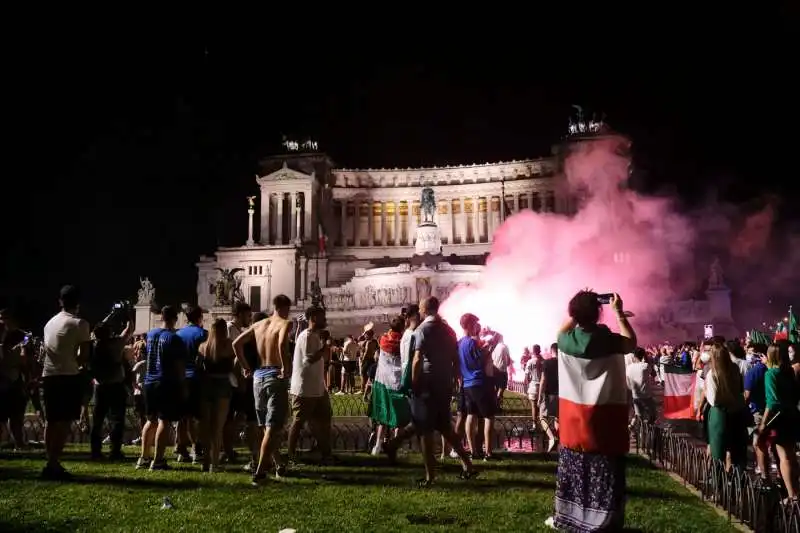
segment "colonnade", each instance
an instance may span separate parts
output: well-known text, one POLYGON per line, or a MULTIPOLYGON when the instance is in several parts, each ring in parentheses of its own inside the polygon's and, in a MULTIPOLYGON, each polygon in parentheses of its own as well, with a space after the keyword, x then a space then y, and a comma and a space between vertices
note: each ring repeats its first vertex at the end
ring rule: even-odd
MULTIPOLYGON (((458 195, 443 195, 437 199, 437 210, 435 220, 440 229, 443 243, 448 244, 491 243, 495 231, 507 216, 525 209, 546 212, 555 212, 555 196, 552 191, 538 192, 529 191, 505 194, 505 209, 501 209, 500 195, 482 194, 468 196, 458 195)), ((413 244, 416 228, 420 221, 420 204, 418 200, 367 198, 350 197, 333 202, 334 215, 338 220, 338 233, 333 241, 336 246, 408 246, 413 244)))
POLYGON ((313 239, 314 229, 311 218, 312 206, 312 194, 303 191, 267 192, 262 190, 261 199, 261 243, 266 245, 271 244, 277 245, 290 244, 298 240, 305 242, 313 239))

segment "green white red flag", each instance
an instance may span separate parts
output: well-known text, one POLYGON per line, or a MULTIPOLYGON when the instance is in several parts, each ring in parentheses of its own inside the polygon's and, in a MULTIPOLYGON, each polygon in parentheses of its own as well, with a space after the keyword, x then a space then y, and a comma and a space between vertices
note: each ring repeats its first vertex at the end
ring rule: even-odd
POLYGON ((601 327, 591 333, 578 328, 558 336, 559 411, 560 443, 562 447, 589 453, 597 453, 609 455, 623 455, 629 451, 627 387, 624 356, 620 353, 609 353, 609 347, 614 350, 615 341, 607 327, 601 327))
POLYGON ((664 419, 690 419, 694 418, 694 392, 696 384, 696 373, 692 369, 676 366, 667 365, 663 366, 664 385, 663 408, 664 419))
POLYGON ((792 306, 790 306, 788 312, 787 318, 777 323, 773 341, 785 340, 796 343, 800 340, 800 332, 798 332, 798 321, 796 316, 793 312, 792 306))

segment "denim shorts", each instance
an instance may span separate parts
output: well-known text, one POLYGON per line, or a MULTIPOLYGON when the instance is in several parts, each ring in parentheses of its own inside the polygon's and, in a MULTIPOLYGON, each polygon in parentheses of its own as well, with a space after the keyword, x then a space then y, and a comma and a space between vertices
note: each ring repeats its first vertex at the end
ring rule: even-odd
POLYGON ((253 386, 253 392, 257 421, 259 426, 281 428, 286 422, 289 410, 289 404, 288 385, 286 379, 281 379, 275 376, 264 376, 260 377, 254 377, 253 386))

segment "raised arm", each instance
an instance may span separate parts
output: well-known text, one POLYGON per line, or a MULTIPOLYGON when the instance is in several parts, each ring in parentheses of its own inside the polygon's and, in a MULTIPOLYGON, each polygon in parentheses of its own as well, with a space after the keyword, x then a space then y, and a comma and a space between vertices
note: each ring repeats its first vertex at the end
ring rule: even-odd
POLYGON ((615 293, 612 297, 611 302, 611 306, 615 313, 620 330, 620 334, 623 338, 622 343, 622 347, 623 353, 631 353, 635 351, 637 346, 637 338, 633 329, 624 313, 622 300, 619 295, 615 293))

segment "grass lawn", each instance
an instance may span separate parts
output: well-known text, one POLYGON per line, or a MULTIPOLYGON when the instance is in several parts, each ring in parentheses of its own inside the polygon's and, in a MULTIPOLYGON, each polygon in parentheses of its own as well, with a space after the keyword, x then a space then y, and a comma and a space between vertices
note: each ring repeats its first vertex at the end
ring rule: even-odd
MULTIPOLYGON (((347 394, 343 395, 333 394, 330 396, 334 416, 366 416, 367 412, 367 405, 362 399, 361 393, 355 394, 347 394)), ((531 411, 529 402, 526 395, 509 391, 505 392, 503 402, 503 414, 507 416, 530 416, 531 411)), ((454 401, 453 406, 453 412, 455 412, 456 405, 454 401)))
MULTIPOLYGON (((28 454, 0 454, 0 532, 76 531, 253 531, 274 533, 283 528, 295 528, 298 532, 319 531, 353 532, 370 531, 544 531, 543 522, 551 512, 553 501, 555 462, 537 457, 518 457, 483 465, 481 478, 464 482, 457 478, 458 467, 452 462, 445 466, 434 488, 422 490, 413 488, 413 481, 422 475, 419 455, 402 456, 398 465, 389 468, 381 460, 359 454, 341 454, 342 466, 332 467, 300 466, 295 476, 257 488, 250 487, 248 475, 235 471, 203 475, 197 467, 177 465, 172 472, 134 471, 132 464, 88 463, 85 448, 73 448, 64 465, 79 478, 72 484, 38 481, 43 459, 39 452, 28 454), (160 510, 164 496, 170 497, 175 509, 160 510)), ((652 532, 720 532, 735 531, 721 517, 678 484, 637 458, 632 460, 629 467, 626 525, 632 530, 652 532)), ((127 454, 134 456, 135 450, 128 447, 127 454)))

